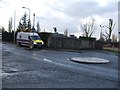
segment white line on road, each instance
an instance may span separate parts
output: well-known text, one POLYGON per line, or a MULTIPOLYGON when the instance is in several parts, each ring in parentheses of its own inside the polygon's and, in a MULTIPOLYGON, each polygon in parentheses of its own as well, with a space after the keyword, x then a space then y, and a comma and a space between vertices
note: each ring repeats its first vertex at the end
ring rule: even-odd
POLYGON ((61 63, 55 62, 49 59, 45 58, 44 57, 44 61, 50 62, 54 64, 62 66, 66 66, 70 67, 70 65, 66 65, 61 63))
POLYGON ((71 69, 76 72, 76 71, 81 73, 85 73, 83 74, 88 73, 85 75, 95 76, 93 77, 98 77, 101 78, 99 77, 104 78, 111 80, 118 81, 118 71, 116 70, 109 69, 98 67, 93 66, 89 67, 89 65, 81 65, 81 66, 79 69, 77 66, 73 66, 68 64, 68 65, 53 61, 49 59, 45 58, 44 57, 44 61, 55 64, 56 65, 62 66, 65 67, 69 67, 67 68, 71 69))

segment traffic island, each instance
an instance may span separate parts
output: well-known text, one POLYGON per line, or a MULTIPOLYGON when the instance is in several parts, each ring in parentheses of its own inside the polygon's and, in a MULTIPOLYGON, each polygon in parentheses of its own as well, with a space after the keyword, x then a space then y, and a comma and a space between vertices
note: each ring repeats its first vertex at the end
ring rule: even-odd
POLYGON ((75 62, 84 63, 97 64, 104 64, 109 63, 109 60, 104 59, 100 58, 92 57, 72 57, 74 58, 70 58, 68 59, 75 62))

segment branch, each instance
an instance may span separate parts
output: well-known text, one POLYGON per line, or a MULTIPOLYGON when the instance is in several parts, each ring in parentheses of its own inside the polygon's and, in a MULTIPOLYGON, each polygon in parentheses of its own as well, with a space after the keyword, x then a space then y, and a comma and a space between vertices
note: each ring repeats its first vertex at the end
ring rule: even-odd
POLYGON ((84 25, 81 24, 81 29, 84 33, 84 25))
POLYGON ((116 24, 116 22, 115 22, 112 28, 112 30, 113 30, 116 24))
POLYGON ((109 27, 105 25, 106 28, 110 28, 109 27))
POLYGON ((90 37, 91 37, 94 31, 94 30, 90 33, 90 37))
POLYGON ((106 39, 106 41, 108 37, 104 34, 103 35, 106 39))
POLYGON ((105 31, 107 35, 109 35, 106 30, 105 31))
POLYGON ((87 25, 87 33, 89 34, 90 29, 90 25, 87 25))

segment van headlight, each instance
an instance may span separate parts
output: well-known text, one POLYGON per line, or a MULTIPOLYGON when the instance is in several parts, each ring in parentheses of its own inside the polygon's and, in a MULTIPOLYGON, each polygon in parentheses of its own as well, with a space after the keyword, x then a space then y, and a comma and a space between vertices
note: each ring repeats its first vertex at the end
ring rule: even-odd
POLYGON ((35 41, 34 44, 37 44, 35 41))
POLYGON ((43 40, 42 43, 43 44, 44 44, 43 40))

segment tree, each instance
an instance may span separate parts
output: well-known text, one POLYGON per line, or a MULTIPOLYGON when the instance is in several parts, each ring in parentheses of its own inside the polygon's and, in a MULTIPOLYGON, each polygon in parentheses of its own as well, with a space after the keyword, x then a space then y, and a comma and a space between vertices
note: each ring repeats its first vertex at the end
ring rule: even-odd
POLYGON ((26 32, 31 31, 31 27, 30 20, 28 18, 26 12, 20 20, 17 31, 20 32, 21 31, 26 32))
POLYGON ((105 25, 106 28, 108 28, 108 33, 105 29, 105 33, 107 34, 103 34, 107 41, 111 41, 111 38, 110 40, 112 32, 115 26, 116 22, 113 21, 113 19, 109 19, 109 25, 107 26, 105 25))
POLYGON ((23 27, 21 22, 20 21, 17 29, 18 32, 20 32, 24 29, 21 28, 23 27))
POLYGON ((40 32, 41 31, 39 22, 37 22, 37 32, 40 32))
POLYGON ((65 29, 64 34, 66 36, 68 36, 68 29, 65 29))
POLYGON ((22 18, 23 22, 23 30, 25 31, 28 26, 27 21, 27 15, 26 12, 22 18))
POLYGON ((5 28, 3 26, 2 28, 2 32, 5 32, 5 28))
POLYGON ((13 32, 12 31, 12 16, 9 20, 8 29, 9 33, 13 32))
POLYGON ((81 24, 81 28, 84 36, 87 37, 91 37, 93 34, 95 27, 95 19, 94 18, 90 18, 92 19, 88 22, 85 23, 87 24, 81 24))
POLYGON ((0 27, 0 33, 5 32, 5 28, 1 26, 0 27))

